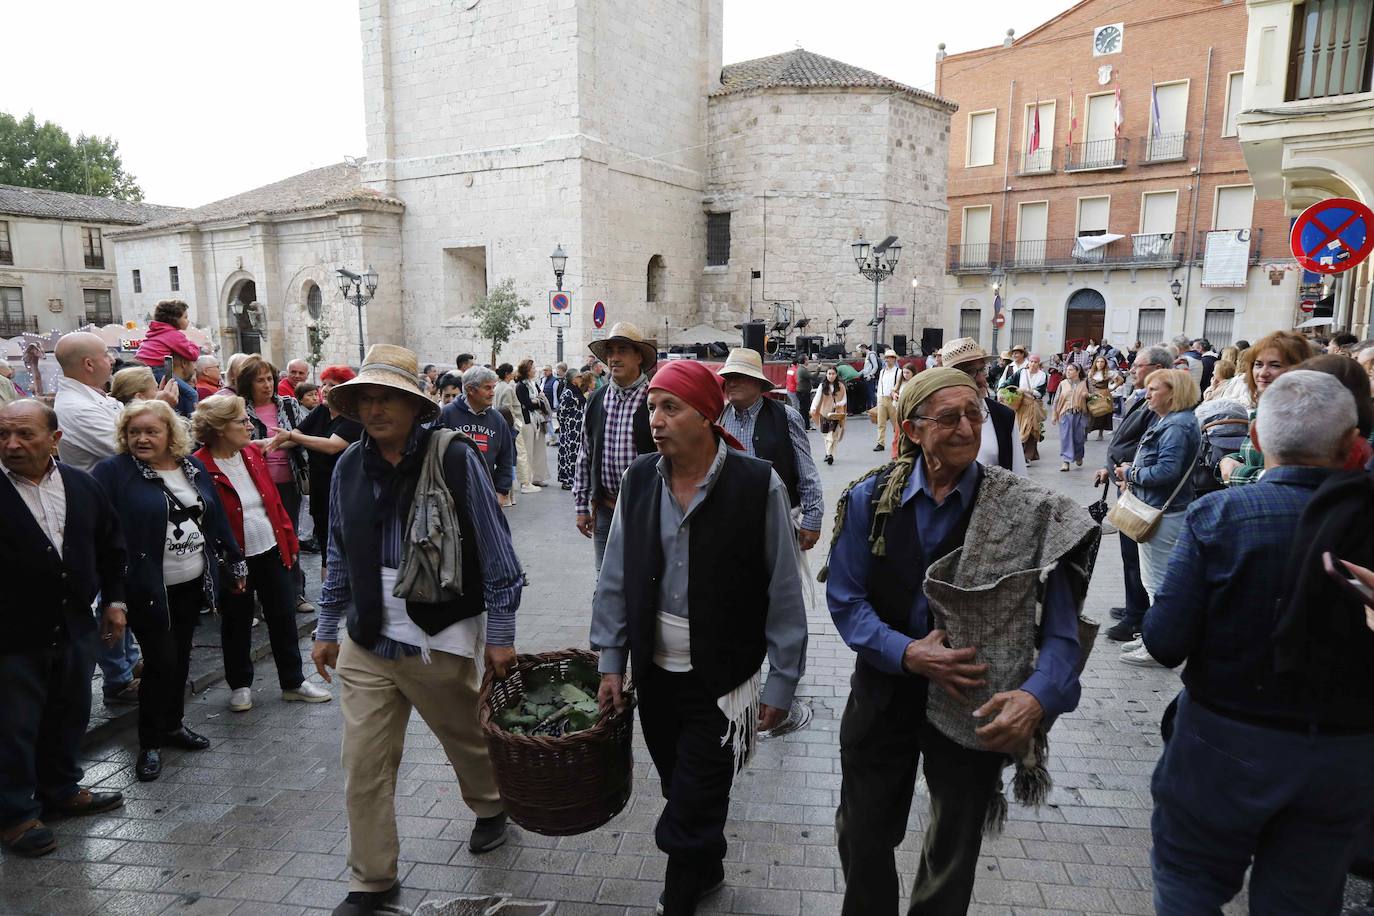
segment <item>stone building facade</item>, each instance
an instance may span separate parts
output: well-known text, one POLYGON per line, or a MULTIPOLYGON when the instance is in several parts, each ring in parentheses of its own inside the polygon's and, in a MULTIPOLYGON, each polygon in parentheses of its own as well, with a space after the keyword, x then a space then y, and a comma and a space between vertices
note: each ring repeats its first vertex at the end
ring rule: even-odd
POLYGON ((175 208, 15 186, 0 186, 0 340, 26 333, 67 332, 91 323, 102 325, 142 319, 143 314, 122 295, 117 283, 117 261, 108 237, 117 230, 162 218, 176 212, 175 208))
POLYGON ((222 329, 225 348, 259 345, 276 361, 302 353, 311 289, 323 292, 324 360, 356 360, 356 316, 331 283, 335 267, 373 267, 381 278, 377 299, 364 310, 367 340, 402 342, 427 361, 446 365, 458 352, 489 353, 474 324, 473 305, 508 277, 531 304, 533 324, 507 344, 501 358, 557 356, 548 298, 555 281, 548 255, 560 244, 568 256, 564 286, 574 301, 563 344, 569 360, 582 359, 589 341, 624 319, 670 345, 682 330, 710 324, 724 341, 736 341, 754 295, 756 316, 769 317, 780 300, 817 335, 848 317, 862 327, 872 313, 872 286, 856 272, 849 245, 862 234, 875 241, 896 233, 905 246, 897 278, 883 287, 883 302, 908 310, 889 333, 934 320, 938 307, 936 274, 943 239, 945 160, 952 104, 880 76, 803 50, 721 67, 722 0, 565 0, 473 0, 445 3, 362 0, 361 9, 368 158, 286 180, 119 236, 121 257, 142 263, 187 260, 196 317, 222 329), (249 280, 258 305, 245 319, 243 289, 249 280), (605 328, 594 327, 596 302, 605 304, 605 328), (708 253, 708 224, 716 226, 716 247, 708 253), (731 223, 722 249, 721 220, 731 223))
POLYGON ((943 315, 947 331, 973 336, 1001 350, 1016 342, 1044 352, 1062 351, 1069 339, 1106 336, 1118 344, 1165 339, 1180 334, 1208 338, 1218 347, 1236 339, 1251 339, 1301 321, 1299 274, 1287 249, 1287 218, 1281 205, 1257 198, 1235 130, 1243 103, 1246 22, 1242 5, 1171 0, 1086 0, 1021 37, 1000 46, 943 57, 937 62, 937 91, 957 102, 948 163, 950 212, 943 315), (1208 246, 1234 255, 1228 272, 1207 261, 1208 246), (994 296, 1000 294, 1006 326, 992 328, 994 296), (1038 150, 1031 151, 1038 106, 1040 127, 1038 150))

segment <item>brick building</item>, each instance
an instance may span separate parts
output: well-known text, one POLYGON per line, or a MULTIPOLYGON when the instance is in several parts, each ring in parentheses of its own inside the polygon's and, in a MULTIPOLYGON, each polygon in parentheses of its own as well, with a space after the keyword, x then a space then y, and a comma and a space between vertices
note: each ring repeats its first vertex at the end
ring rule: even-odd
POLYGON ((1207 337, 1219 347, 1235 339, 1256 337, 1299 320, 1298 272, 1288 270, 1287 219, 1281 203, 1256 199, 1236 134, 1245 66, 1246 12, 1243 4, 1212 0, 1085 0, 1018 39, 1008 38, 999 46, 939 58, 936 92, 960 105, 952 124, 948 181, 950 213, 942 322, 949 337, 956 331, 1002 349, 1016 342, 1047 353, 1063 350, 1068 339, 1106 336, 1118 344, 1158 341, 1180 333, 1207 337), (994 297, 1000 293, 1005 327, 993 329, 994 297))

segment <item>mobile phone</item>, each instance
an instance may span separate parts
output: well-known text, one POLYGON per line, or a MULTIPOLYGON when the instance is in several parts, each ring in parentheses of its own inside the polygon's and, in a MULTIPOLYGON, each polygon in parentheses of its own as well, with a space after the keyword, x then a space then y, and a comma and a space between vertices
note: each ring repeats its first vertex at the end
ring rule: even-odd
POLYGON ((164 358, 162 367, 163 369, 163 380, 165 380, 172 375, 174 358, 169 355, 164 358))
POLYGON ((1374 607, 1374 590, 1359 580, 1353 577, 1345 567, 1328 551, 1323 554, 1323 565, 1328 575, 1340 585, 1347 596, 1365 605, 1374 607))

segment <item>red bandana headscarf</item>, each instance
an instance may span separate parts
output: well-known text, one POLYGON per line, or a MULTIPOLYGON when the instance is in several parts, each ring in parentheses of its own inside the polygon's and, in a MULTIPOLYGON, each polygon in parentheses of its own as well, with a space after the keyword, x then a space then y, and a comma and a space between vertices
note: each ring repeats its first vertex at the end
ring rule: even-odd
POLYGON ((723 409, 725 401, 720 377, 700 363, 688 360, 675 360, 660 366, 650 380, 649 390, 663 390, 677 397, 710 421, 717 435, 723 438, 729 447, 742 451, 743 446, 716 421, 723 409))

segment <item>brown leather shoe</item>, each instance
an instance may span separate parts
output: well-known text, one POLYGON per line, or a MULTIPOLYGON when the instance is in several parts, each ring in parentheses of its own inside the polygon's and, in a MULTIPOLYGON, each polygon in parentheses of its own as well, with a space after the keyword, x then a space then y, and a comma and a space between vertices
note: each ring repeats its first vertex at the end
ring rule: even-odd
POLYGON ((36 858, 52 852, 57 848, 57 843, 52 831, 37 819, 32 819, 0 832, 0 843, 10 853, 23 857, 36 858))
POLYGON ((67 800, 45 806, 44 815, 49 818, 83 816, 98 814, 119 808, 124 804, 124 798, 121 792, 93 792, 88 789, 82 788, 67 800))

